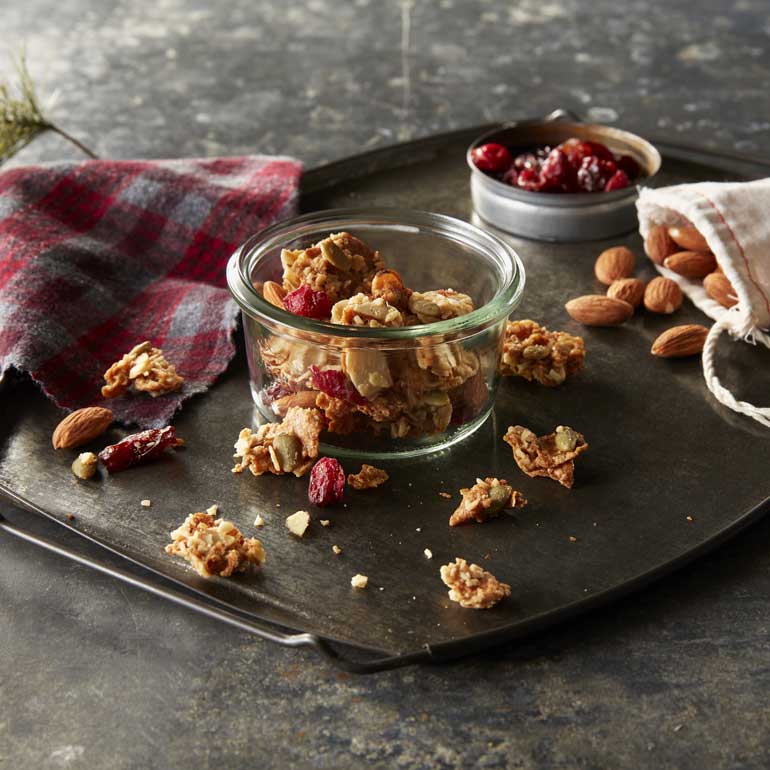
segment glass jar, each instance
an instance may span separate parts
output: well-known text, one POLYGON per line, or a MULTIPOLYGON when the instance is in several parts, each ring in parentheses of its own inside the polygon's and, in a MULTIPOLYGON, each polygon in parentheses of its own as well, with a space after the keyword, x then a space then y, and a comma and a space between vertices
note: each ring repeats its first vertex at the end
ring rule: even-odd
POLYGON ((317 406, 324 414, 326 428, 320 438, 324 452, 363 458, 407 457, 441 449, 469 436, 491 413, 499 381, 498 367, 505 321, 521 299, 525 278, 519 257, 499 239, 466 222, 433 213, 395 209, 339 210, 317 212, 277 223, 244 243, 231 257, 227 271, 229 290, 242 309, 252 397, 263 419, 278 421, 290 406, 317 406), (338 232, 349 232, 380 253, 386 265, 400 273, 406 286, 417 292, 451 288, 472 297, 476 309, 465 315, 422 325, 376 328, 335 324, 295 315, 266 301, 259 291, 266 281, 282 282, 281 250, 304 249, 338 232))

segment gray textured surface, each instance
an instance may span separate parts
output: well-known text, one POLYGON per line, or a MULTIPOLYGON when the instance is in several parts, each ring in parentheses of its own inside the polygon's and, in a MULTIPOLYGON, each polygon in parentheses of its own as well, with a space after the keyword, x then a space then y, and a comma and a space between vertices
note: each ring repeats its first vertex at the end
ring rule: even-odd
MULTIPOLYGON (((310 655, 263 645, 23 544, 0 539, 0 766, 23 768, 246 767, 597 767, 758 768, 770 765, 768 593, 770 589, 770 522, 764 522, 719 552, 635 599, 533 642, 449 667, 400 671, 364 679, 340 676, 310 655)), ((637 12, 611 2, 383 3, 224 4, 39 2, 6 3, 2 10, 5 46, 26 39, 30 66, 42 86, 61 89, 55 115, 102 154, 119 157, 271 151, 295 153, 311 164, 394 141, 461 125, 546 111, 556 105, 570 106, 640 131, 678 136, 683 140, 752 152, 770 150, 770 25, 765 2, 660 2, 637 12)), ((59 139, 49 136, 24 152, 19 162, 70 155, 59 139)))

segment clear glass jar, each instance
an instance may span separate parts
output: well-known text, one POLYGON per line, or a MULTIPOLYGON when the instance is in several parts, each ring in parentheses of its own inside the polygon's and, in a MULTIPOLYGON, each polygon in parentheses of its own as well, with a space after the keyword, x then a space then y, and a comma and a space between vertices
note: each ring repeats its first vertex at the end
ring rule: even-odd
POLYGON ((498 385, 498 366, 505 320, 520 301, 526 277, 519 257, 499 239, 461 220, 430 213, 399 209, 325 210, 278 223, 245 242, 231 257, 227 271, 229 290, 242 309, 252 397, 263 419, 278 421, 289 406, 318 406, 325 414, 327 429, 321 434, 322 448, 328 453, 361 457, 408 457, 444 448, 475 432, 491 413, 498 385), (375 328, 334 324, 294 315, 264 300, 258 289, 267 281, 282 282, 281 250, 304 249, 339 231, 349 232, 380 252, 386 265, 398 271, 407 287, 419 292, 450 288, 472 296, 476 310, 458 317, 423 325, 375 328))

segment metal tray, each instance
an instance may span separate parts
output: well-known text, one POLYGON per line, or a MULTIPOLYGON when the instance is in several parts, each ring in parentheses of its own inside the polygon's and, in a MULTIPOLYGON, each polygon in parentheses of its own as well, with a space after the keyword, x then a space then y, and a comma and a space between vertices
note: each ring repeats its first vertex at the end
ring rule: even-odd
MULTIPOLYGON (((307 538, 297 542, 286 530, 283 517, 307 506, 306 479, 231 475, 231 447, 241 427, 250 423, 252 412, 243 356, 239 356, 209 394, 191 399, 174 422, 188 447, 156 463, 85 484, 70 473, 71 453, 51 451, 50 435, 61 415, 26 378, 11 378, 3 386, 0 422, 0 491, 22 508, 35 511, 111 551, 113 555, 57 530, 9 506, 1 528, 260 636, 285 644, 313 646, 349 670, 368 671, 419 661, 448 660, 543 629, 640 588, 717 545, 766 512, 770 497, 770 431, 721 407, 707 394, 698 360, 660 361, 649 356, 650 343, 673 320, 642 313, 620 329, 585 329, 571 322, 562 307, 568 298, 597 290, 591 271, 596 254, 610 243, 547 244, 522 241, 497 233, 515 245, 526 265, 529 283, 517 315, 583 334, 588 348, 587 370, 559 389, 544 389, 517 379, 503 382, 493 417, 464 444, 425 459, 384 463, 392 480, 378 492, 349 492, 345 507, 313 513, 315 521, 307 538), (213 504, 250 535, 257 512, 268 522, 259 533, 269 558, 260 574, 204 581, 183 562, 162 553, 169 533, 187 514, 213 504), (525 478, 517 469, 501 436, 510 423, 524 423, 540 433, 566 423, 584 432, 592 448, 578 461, 576 486, 571 492, 548 480, 525 478), (457 489, 486 474, 508 478, 530 501, 528 508, 484 524, 450 529, 446 522, 457 501, 457 489), (448 601, 437 568, 459 555, 482 565, 513 586, 512 598, 488 611, 465 610, 448 601), (358 572, 370 576, 366 591, 351 590, 349 577, 358 572), (121 566, 114 553, 144 567, 121 566), (317 524, 325 516, 334 522, 328 529, 317 524), (344 549, 339 558, 331 552, 333 543, 344 549), (151 509, 139 506, 142 498, 152 499, 151 509)), ((484 126, 364 154, 306 173, 301 204, 305 210, 348 205, 399 205, 472 218, 464 149, 484 126)), ((665 161, 659 184, 689 180, 751 178, 767 175, 769 164, 659 143, 665 161)), ((768 355, 749 346, 723 342, 724 381, 744 398, 761 398, 768 355)), ((689 303, 675 316, 676 323, 705 321, 689 303)), ((626 242, 642 255, 638 234, 612 242, 626 242)), ((640 258, 639 274, 652 276, 652 268, 640 258)))

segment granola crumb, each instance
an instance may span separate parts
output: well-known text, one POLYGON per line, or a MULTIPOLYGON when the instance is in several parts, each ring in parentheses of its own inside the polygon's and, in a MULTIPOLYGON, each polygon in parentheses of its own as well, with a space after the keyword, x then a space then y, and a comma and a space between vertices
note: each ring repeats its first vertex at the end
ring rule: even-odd
POLYGON ((351 579, 351 587, 358 589, 365 589, 368 584, 368 577, 364 575, 360 574, 355 574, 351 579))
POLYGON ((451 499, 452 495, 450 493, 443 491, 441 491, 437 494, 441 497, 447 499, 451 499))
POLYGON ((331 520, 325 519, 321 519, 320 522, 321 526, 326 527, 332 526, 331 525, 331 520))
POLYGON ((206 513, 212 517, 216 517, 218 513, 218 507, 217 503, 212 505, 206 509, 206 513))
POLYGON ((572 542, 577 542, 577 538, 574 536, 569 536, 569 541, 572 542))
POLYGON ((341 553, 342 553, 342 549, 337 545, 336 544, 332 546, 332 549, 335 554, 338 555, 341 553))
POLYGON ((265 523, 265 521, 262 516, 258 514, 255 519, 254 524, 257 527, 264 527, 265 523))
POLYGON ((140 505, 143 507, 147 508, 151 507, 152 503, 150 499, 144 499, 140 501, 140 505))
POLYGON ((286 518, 285 523, 291 533, 298 537, 303 537, 310 523, 310 514, 306 511, 299 510, 286 518))
POLYGON ((694 518, 690 515, 689 515, 686 517, 687 521, 692 522, 694 521, 694 518))
POLYGON ((84 452, 79 454, 73 462, 71 466, 72 471, 75 476, 80 479, 85 480, 92 478, 96 474, 98 460, 97 456, 91 452, 84 452))
POLYGON ((170 555, 177 555, 189 562, 198 574, 205 578, 215 575, 226 577, 236 572, 245 571, 250 565, 261 566, 265 560, 265 553, 261 542, 254 538, 245 538, 236 526, 231 522, 219 519, 207 512, 198 512, 189 515, 179 527, 171 533, 172 542, 164 548, 170 555))
POLYGON ((485 479, 477 479, 476 484, 469 488, 461 488, 462 501, 449 520, 449 526, 456 526, 473 521, 482 523, 490 518, 497 517, 503 509, 523 508, 527 503, 526 499, 509 485, 506 480, 489 477, 485 479))
POLYGON ((510 586, 497 580, 493 575, 475 564, 468 564, 465 559, 457 557, 454 563, 443 565, 440 569, 441 580, 450 588, 448 594, 450 599, 459 603, 463 608, 482 609, 492 607, 511 593, 510 586))
POLYGON ((360 490, 372 489, 381 485, 390 478, 388 474, 385 470, 367 464, 363 464, 360 471, 356 474, 349 474, 347 480, 349 485, 355 489, 360 490))
POLYGON ((420 527, 418 527, 414 530, 419 533, 420 532, 422 531, 422 528, 420 527))
POLYGON ((73 514, 69 513, 65 515, 68 521, 74 521, 76 518, 77 517, 73 514))
POLYGON ((553 433, 538 437, 530 429, 517 425, 509 427, 502 439, 512 447, 514 460, 522 471, 530 477, 548 477, 554 479, 567 488, 571 488, 574 480, 574 459, 590 447, 582 434, 566 426, 558 426, 553 433))
POLYGON ((427 559, 431 559, 433 558, 433 554, 431 550, 429 548, 425 548, 424 551, 424 555, 427 559))
POLYGON ((132 387, 136 391, 148 392, 153 397, 178 390, 183 386, 184 378, 177 373, 175 367, 166 360, 161 349, 153 347, 148 340, 137 345, 118 361, 110 366, 104 375, 105 383, 101 390, 102 396, 108 398, 120 396, 132 387))

